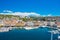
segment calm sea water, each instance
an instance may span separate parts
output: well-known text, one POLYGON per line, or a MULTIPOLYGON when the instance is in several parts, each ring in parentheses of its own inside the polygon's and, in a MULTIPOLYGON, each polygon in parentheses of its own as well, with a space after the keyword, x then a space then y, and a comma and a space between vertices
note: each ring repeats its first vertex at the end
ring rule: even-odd
MULTIPOLYGON (((47 32, 51 29, 45 28, 39 28, 37 29, 30 30, 20 29, 13 29, 12 31, 6 32, 0 32, 0 40, 51 40, 51 33, 47 32)), ((54 34, 53 40, 57 40, 57 34, 54 34)))

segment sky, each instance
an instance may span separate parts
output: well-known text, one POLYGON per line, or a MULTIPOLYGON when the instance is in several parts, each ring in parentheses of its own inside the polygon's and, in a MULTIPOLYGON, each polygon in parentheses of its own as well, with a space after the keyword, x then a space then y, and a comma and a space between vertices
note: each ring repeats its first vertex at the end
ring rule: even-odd
POLYGON ((17 15, 22 14, 26 15, 29 14, 27 15, 32 14, 41 15, 45 15, 52 16, 50 15, 55 16, 60 16, 60 0, 0 0, 0 14, 19 14, 17 15), (9 13, 4 13, 4 12, 8 12, 9 13))

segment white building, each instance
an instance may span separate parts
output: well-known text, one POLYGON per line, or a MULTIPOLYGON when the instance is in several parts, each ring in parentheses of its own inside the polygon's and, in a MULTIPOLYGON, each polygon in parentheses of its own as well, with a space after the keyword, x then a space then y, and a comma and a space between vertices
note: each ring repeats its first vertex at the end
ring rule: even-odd
POLYGON ((26 26, 34 26, 34 23, 32 21, 28 21, 27 23, 26 21, 26 26))

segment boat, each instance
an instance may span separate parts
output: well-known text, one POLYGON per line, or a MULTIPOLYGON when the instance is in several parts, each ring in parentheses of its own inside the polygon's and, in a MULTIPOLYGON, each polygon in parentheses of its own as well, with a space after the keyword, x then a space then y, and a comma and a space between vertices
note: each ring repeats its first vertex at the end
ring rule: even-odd
POLYGON ((29 30, 38 28, 40 27, 24 27, 24 29, 29 30))
POLYGON ((9 30, 9 28, 3 27, 1 29, 0 27, 0 32, 8 32, 9 30))
POLYGON ((44 27, 49 27, 44 25, 40 27, 46 28, 44 27))
POLYGON ((60 39, 60 36, 58 36, 58 39, 60 39))

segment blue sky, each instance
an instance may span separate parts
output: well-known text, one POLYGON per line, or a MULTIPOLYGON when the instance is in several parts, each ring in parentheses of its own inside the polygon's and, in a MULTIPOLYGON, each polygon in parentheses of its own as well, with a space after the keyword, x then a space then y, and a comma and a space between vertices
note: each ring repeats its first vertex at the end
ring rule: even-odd
POLYGON ((15 12, 28 12, 28 13, 32 12, 42 15, 48 15, 49 14, 53 16, 59 15, 60 17, 60 0, 0 0, 0 12, 3 12, 5 10, 9 10, 15 12))

